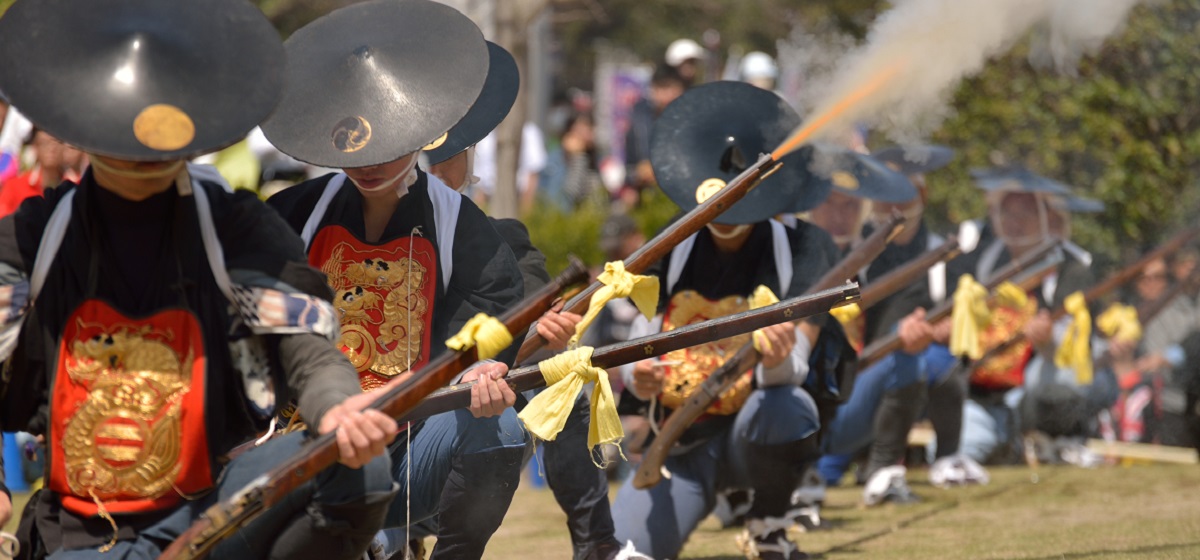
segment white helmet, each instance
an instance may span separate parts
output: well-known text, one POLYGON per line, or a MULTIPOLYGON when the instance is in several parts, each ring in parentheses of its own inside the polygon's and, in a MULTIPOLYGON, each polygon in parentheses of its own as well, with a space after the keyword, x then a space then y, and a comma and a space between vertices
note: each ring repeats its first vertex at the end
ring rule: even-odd
POLYGON ((767 79, 776 79, 779 73, 778 68, 773 58, 769 55, 760 51, 754 51, 744 56, 741 61, 740 66, 740 72, 742 80, 767 79))
POLYGON ((702 59, 705 55, 705 50, 697 43, 690 39, 678 39, 671 43, 666 51, 665 60, 668 65, 675 67, 690 59, 702 59))

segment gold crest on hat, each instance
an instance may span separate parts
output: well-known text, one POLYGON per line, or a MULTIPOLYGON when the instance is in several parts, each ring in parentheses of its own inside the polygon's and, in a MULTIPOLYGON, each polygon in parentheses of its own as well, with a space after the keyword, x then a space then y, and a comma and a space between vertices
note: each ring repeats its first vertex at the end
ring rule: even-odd
POLYGON ((702 204, 726 186, 726 182, 718 178, 709 178, 702 182, 696 190, 696 199, 698 203, 702 204))
POLYGON ((145 107, 135 118, 133 124, 133 132, 138 141, 145 146, 152 149, 162 151, 174 151, 185 147, 191 143, 195 136, 195 125, 192 119, 181 109, 171 104, 156 104, 145 107))
POLYGON ((335 148, 344 153, 351 153, 360 150, 370 142, 372 135, 372 128, 370 122, 362 116, 354 116, 342 119, 335 126, 331 134, 333 144, 335 148))
POLYGON ((446 141, 448 137, 448 131, 432 142, 423 147, 423 151, 429 151, 434 150, 442 146, 446 141))
POLYGON ((857 178, 851 173, 843 171, 834 171, 831 175, 831 180, 834 185, 840 188, 848 190, 856 190, 859 188, 860 184, 857 178))

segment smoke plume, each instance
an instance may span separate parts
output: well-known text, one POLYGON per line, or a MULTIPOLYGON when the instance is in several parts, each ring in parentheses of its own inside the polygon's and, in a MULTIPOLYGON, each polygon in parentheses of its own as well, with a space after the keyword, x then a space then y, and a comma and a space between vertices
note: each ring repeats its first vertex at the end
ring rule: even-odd
POLYGON ((831 75, 806 122, 825 122, 813 137, 832 138, 853 123, 863 123, 882 130, 893 140, 906 145, 926 137, 949 115, 949 99, 962 78, 978 73, 989 59, 1007 51, 1014 43, 1034 31, 1030 61, 1038 66, 1052 66, 1063 72, 1071 72, 1082 56, 1097 49, 1107 37, 1119 29, 1128 12, 1140 0, 896 0, 894 8, 878 17, 864 44, 849 54, 831 75), (844 100, 857 97, 857 101, 848 108, 844 100))

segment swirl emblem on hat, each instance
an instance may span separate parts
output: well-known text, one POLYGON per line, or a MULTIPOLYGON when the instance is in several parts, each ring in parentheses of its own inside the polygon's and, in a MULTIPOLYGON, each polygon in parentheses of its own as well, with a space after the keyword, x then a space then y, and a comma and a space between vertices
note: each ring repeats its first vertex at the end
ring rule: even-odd
POLYGON ((335 148, 344 153, 356 152, 366 146, 371 141, 372 131, 370 123, 363 116, 345 117, 336 124, 331 134, 333 144, 335 148))
POLYGON ((172 151, 181 149, 190 144, 195 137, 195 125, 192 119, 182 110, 174 105, 166 104, 155 104, 146 107, 135 118, 133 124, 133 131, 136 138, 140 143, 149 148, 160 151, 172 151))

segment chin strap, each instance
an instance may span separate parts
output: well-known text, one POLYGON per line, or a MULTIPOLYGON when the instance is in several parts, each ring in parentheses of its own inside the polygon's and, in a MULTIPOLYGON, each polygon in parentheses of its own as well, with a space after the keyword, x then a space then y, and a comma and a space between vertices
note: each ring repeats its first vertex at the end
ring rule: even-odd
POLYGON ((123 170, 104 163, 100 158, 89 157, 90 164, 108 174, 129 179, 159 179, 177 176, 187 163, 183 160, 174 161, 172 165, 157 170, 149 171, 123 170))
POLYGON ((390 179, 378 186, 371 188, 365 188, 350 179, 358 189, 364 192, 378 192, 395 187, 398 195, 400 197, 407 193, 407 189, 416 182, 417 178, 416 169, 418 158, 413 156, 411 160, 406 168, 390 179), (395 186, 403 179, 402 185, 398 187, 395 186))

